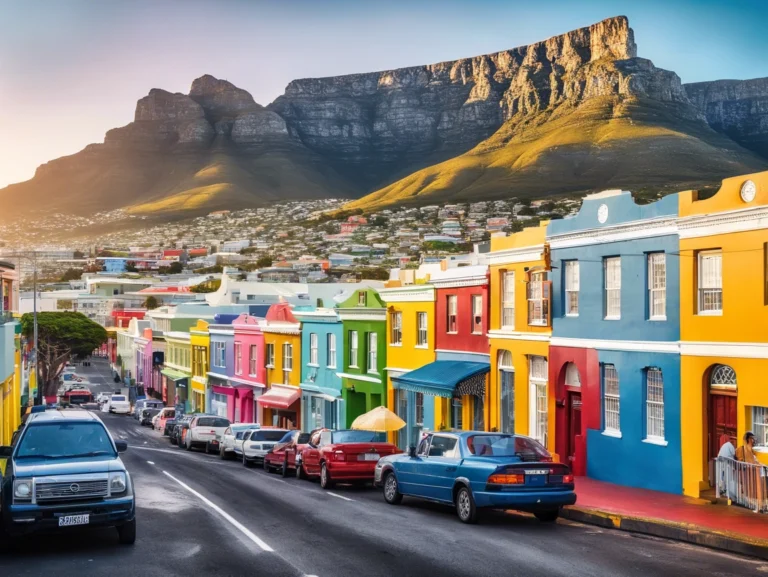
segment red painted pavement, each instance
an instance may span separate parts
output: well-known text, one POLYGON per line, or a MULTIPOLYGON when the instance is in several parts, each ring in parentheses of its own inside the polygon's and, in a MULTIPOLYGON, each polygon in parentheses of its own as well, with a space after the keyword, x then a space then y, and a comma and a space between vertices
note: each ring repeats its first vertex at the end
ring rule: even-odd
POLYGON ((735 533, 761 539, 768 539, 768 515, 755 513, 747 509, 737 506, 715 505, 699 499, 649 490, 631 488, 599 481, 584 477, 576 477, 575 488, 577 495, 576 508, 591 509, 635 517, 695 525, 705 529, 735 533))

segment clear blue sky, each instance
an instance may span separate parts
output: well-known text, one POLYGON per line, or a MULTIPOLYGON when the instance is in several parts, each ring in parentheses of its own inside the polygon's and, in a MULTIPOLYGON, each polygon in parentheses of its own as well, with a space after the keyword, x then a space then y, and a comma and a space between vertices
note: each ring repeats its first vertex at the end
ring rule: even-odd
POLYGON ((278 96, 291 79, 361 72, 423 64, 488 53, 535 42, 619 14, 627 15, 635 32, 639 55, 679 74, 684 82, 768 76, 768 0, 538 0, 408 0, 369 1, 363 0, 0 0, 0 186, 30 178, 40 163, 82 149, 87 143, 103 141, 105 130, 131 122, 136 101, 154 87, 186 93, 192 80, 206 72, 229 80, 252 93, 256 101, 266 105, 278 96))

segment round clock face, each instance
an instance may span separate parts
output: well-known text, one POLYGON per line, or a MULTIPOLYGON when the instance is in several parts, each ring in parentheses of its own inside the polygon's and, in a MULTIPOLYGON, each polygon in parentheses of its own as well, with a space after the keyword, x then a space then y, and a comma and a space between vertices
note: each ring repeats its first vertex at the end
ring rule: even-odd
POLYGON ((608 215, 608 208, 606 204, 602 204, 598 209, 598 220, 600 223, 604 223, 607 221, 608 215))
POLYGON ((743 183, 740 191, 740 195, 743 201, 747 203, 753 201, 756 195, 756 185, 752 180, 748 180, 743 183))

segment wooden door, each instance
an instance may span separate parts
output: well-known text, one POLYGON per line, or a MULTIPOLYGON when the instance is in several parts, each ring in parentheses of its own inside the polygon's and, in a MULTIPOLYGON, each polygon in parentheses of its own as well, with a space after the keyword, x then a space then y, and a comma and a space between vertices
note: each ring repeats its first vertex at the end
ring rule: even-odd
POLYGON ((733 395, 711 394, 710 399, 709 449, 709 460, 716 458, 720 448, 720 437, 724 434, 728 435, 731 439, 735 447, 738 446, 736 437, 737 433, 737 397, 733 395))
POLYGON ((580 392, 569 392, 568 412, 568 436, 567 459, 572 468, 575 459, 576 447, 576 436, 581 434, 581 420, 582 404, 580 392))

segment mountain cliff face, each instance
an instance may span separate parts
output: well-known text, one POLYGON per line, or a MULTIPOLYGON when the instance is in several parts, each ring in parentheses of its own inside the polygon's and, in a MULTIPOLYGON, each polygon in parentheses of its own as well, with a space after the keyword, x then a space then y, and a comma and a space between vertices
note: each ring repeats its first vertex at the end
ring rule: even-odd
POLYGON ((682 86, 679 77, 638 56, 633 32, 625 17, 616 17, 531 45, 460 60, 379 72, 293 81, 273 103, 265 107, 255 102, 247 91, 207 74, 193 81, 188 95, 155 89, 138 101, 133 123, 108 131, 102 144, 91 144, 79 153, 43 164, 32 180, 0 190, 6 217, 35 210, 87 212, 118 208, 145 215, 184 215, 222 208, 234 209, 282 199, 368 195, 350 206, 367 210, 395 203, 415 203, 587 191, 608 187, 686 187, 712 183, 725 176, 766 168, 768 153, 768 92, 766 81, 723 81, 682 86))

